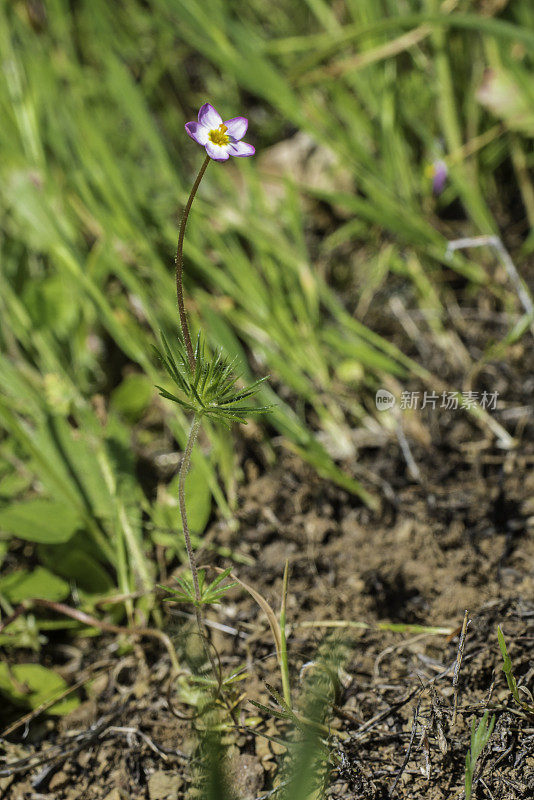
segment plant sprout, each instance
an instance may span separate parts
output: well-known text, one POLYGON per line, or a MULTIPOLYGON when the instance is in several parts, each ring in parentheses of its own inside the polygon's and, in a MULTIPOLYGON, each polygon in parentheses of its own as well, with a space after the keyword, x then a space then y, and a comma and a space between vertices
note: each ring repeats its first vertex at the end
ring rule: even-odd
POLYGON ((489 741, 492 733, 495 722, 495 716, 493 716, 488 725, 488 718, 489 712, 486 710, 477 727, 473 718, 471 734, 471 746, 466 756, 465 779, 465 796, 466 800, 471 800, 473 779, 478 759, 489 741))

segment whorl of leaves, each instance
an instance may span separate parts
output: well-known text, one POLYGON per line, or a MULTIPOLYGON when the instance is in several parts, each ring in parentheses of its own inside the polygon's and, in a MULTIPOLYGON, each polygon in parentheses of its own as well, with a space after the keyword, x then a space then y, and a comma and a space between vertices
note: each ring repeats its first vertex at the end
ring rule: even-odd
POLYGON ((253 413, 262 413, 270 409, 270 405, 259 407, 242 405, 243 402, 254 395, 266 378, 261 378, 242 390, 236 386, 240 376, 233 374, 236 360, 230 361, 219 350, 210 358, 206 356, 204 345, 198 335, 195 352, 195 369, 191 369, 183 341, 179 337, 173 350, 163 333, 161 333, 162 349, 153 348, 179 391, 177 396, 160 386, 156 386, 161 396, 178 404, 183 408, 200 416, 209 416, 229 427, 232 422, 247 423, 246 416, 253 413))
POLYGON ((196 606, 219 603, 224 594, 230 589, 238 585, 236 581, 222 586, 220 585, 231 572, 231 567, 225 570, 210 583, 206 586, 206 579, 205 570, 198 570, 198 581, 200 593, 200 601, 197 601, 191 573, 187 573, 181 578, 176 578, 176 582, 180 588, 176 589, 160 585, 160 588, 171 594, 171 597, 164 598, 165 601, 172 602, 185 602, 190 603, 196 606))

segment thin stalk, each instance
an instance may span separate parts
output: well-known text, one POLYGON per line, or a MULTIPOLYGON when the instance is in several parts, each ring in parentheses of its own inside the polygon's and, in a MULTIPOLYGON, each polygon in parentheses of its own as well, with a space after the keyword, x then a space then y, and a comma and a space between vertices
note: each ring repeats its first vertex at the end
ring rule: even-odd
POLYGON ((197 564, 192 545, 187 516, 185 500, 185 482, 190 466, 192 452, 200 429, 202 417, 195 413, 179 473, 178 492, 180 513, 183 531, 195 595, 195 613, 197 626, 213 671, 216 683, 219 684, 219 670, 208 644, 202 610, 202 602, 199 584, 197 564))
MULTIPOLYGON (((185 482, 190 466, 192 452, 200 429, 202 418, 201 414, 195 413, 179 473, 178 492, 180 513, 183 532, 193 584, 195 599, 195 613, 198 630, 212 669, 217 687, 217 691, 221 696, 221 684, 219 672, 216 662, 208 642, 202 609, 202 601, 199 583, 197 564, 193 550, 187 517, 185 498, 185 482)), ((181 328, 187 352, 190 370, 194 373, 196 362, 186 315, 183 296, 183 244, 186 226, 191 207, 204 174, 211 159, 207 155, 197 176, 182 215, 179 232, 176 257, 176 285, 178 306, 181 328)), ((229 706, 230 713, 235 724, 234 713, 229 706)))
POLYGON ((191 455, 197 438, 201 423, 201 415, 195 414, 182 461, 179 473, 178 493, 180 513, 184 537, 192 578, 195 596, 197 612, 200 608, 201 598, 198 576, 198 570, 193 550, 188 524, 185 500, 185 480, 190 467, 191 455))
POLYGON ((210 157, 207 156, 200 169, 183 212, 180 225, 176 256, 175 262, 176 266, 176 284, 178 307, 182 332, 188 356, 189 364, 192 371, 195 369, 195 357, 186 316, 183 294, 183 244, 186 226, 190 210, 198 188, 210 161, 210 157))
POLYGON ((286 560, 283 578, 282 593, 282 598, 280 616, 280 629, 281 635, 280 658, 280 667, 284 700, 291 709, 291 699, 289 673, 286 633, 286 610, 288 586, 288 572, 289 562, 286 560))

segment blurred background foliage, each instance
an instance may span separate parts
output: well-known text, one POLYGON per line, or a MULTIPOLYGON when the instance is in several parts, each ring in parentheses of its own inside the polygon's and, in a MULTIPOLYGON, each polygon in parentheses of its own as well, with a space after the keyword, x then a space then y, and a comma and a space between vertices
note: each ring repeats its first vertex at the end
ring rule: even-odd
MULTIPOLYGON (((357 467, 358 433, 390 435, 393 417, 376 413, 373 394, 378 386, 397 387, 415 379, 432 388, 447 379, 432 372, 441 361, 458 359, 466 375, 473 362, 448 320, 456 285, 473 298, 482 287, 501 309, 518 309, 515 294, 474 251, 446 258, 447 239, 460 235, 498 234, 505 237, 520 271, 533 250, 534 196, 532 180, 534 5, 528 0, 345 0, 251 0, 245 4, 221 0, 0 0, 0 227, 0 562, 0 605, 5 615, 28 596, 63 601, 72 593, 89 607, 102 593, 147 593, 157 580, 156 547, 167 562, 183 556, 178 524, 175 477, 188 426, 180 411, 159 399, 153 385, 166 380, 150 349, 161 329, 171 337, 177 328, 173 265, 178 216, 204 155, 182 127, 207 100, 227 118, 245 114, 257 157, 210 165, 193 210, 185 240, 186 294, 193 330, 205 329, 209 346, 236 358, 245 379, 270 375, 258 401, 276 406, 251 432, 272 460, 275 435, 327 477, 376 507, 376 490, 361 485, 357 467), (419 324, 435 355, 425 364, 417 347, 403 348, 384 322, 400 286, 409 307, 421 313, 419 324), (432 196, 432 163, 444 158, 450 173, 442 195, 432 196)), ((192 529, 200 536, 213 512, 231 522, 242 469, 234 438, 212 424, 195 454, 188 495, 192 529)), ((0 636, 0 643, 37 647, 47 628, 73 622, 20 619, 0 636)), ((143 619, 152 611, 149 594, 125 605, 131 619, 143 619)), ((124 605, 111 607, 118 619, 124 605)))

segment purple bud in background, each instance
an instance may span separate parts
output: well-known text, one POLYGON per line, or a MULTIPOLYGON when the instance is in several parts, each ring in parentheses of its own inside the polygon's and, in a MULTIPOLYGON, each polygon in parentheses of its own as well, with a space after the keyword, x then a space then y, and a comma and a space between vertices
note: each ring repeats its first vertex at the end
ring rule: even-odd
POLYGON ((443 190, 447 181, 448 173, 447 166, 443 160, 437 160, 432 164, 433 180, 432 187, 434 195, 439 195, 443 190))

